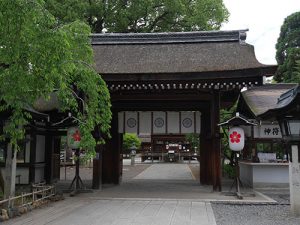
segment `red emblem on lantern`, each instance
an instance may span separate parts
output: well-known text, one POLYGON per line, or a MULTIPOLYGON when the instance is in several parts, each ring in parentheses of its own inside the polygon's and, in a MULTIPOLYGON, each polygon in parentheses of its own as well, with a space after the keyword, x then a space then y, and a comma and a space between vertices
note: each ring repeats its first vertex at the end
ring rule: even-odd
POLYGON ((245 140, 244 130, 240 127, 231 127, 229 131, 229 138, 228 140, 229 144, 229 148, 233 151, 239 151, 243 150, 244 146, 245 140))
POLYGON ((72 135, 75 142, 76 141, 80 141, 81 139, 81 138, 80 134, 78 130, 76 130, 76 132, 72 135))
POLYGON ((67 141, 68 147, 72 148, 73 149, 78 149, 80 145, 81 137, 80 131, 78 127, 70 127, 67 132, 67 141))
POLYGON ((237 133, 239 132, 234 131, 231 135, 230 133, 230 139, 231 143, 235 143, 233 142, 239 143, 240 142, 241 134, 237 133))

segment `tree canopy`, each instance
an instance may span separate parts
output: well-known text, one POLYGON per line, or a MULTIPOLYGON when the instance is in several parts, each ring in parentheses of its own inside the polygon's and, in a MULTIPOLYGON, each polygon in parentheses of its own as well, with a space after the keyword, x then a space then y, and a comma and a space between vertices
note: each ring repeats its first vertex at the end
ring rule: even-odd
POLYGON ((117 32, 124 33, 131 32, 135 33, 146 32, 196 31, 203 30, 216 30, 220 28, 222 23, 228 19, 228 12, 224 5, 222 0, 138 0, 140 1, 132 0, 70 0, 61 1, 59 0, 46 0, 46 7, 61 23, 70 22, 78 19, 85 22, 90 25, 93 33, 110 32, 117 32))
POLYGON ((25 129, 31 118, 31 114, 24 110, 33 105, 37 99, 41 97, 49 99, 51 94, 56 91, 60 104, 59 110, 63 112, 71 112, 77 119, 82 135, 82 147, 88 150, 93 150, 96 143, 91 133, 98 124, 103 134, 108 134, 110 126, 111 117, 109 92, 104 81, 93 69, 93 54, 90 42, 90 26, 78 21, 67 24, 59 24, 55 17, 45 9, 45 4, 43 0, 0 0, 0 7, 0 111, 9 111, 10 115, 4 128, 4 134, 1 138, 8 138, 13 145, 17 147, 17 142, 24 137, 25 129))
POLYGON ((123 150, 130 150, 130 148, 134 146, 138 149, 139 149, 141 145, 141 141, 137 136, 136 134, 130 133, 125 133, 123 136, 123 150))
POLYGON ((292 14, 285 19, 281 29, 280 35, 277 42, 276 47, 276 58, 278 65, 278 69, 274 78, 277 82, 288 82, 286 83, 295 82, 300 82, 300 78, 299 71, 297 71, 297 64, 300 60, 300 11, 292 14))

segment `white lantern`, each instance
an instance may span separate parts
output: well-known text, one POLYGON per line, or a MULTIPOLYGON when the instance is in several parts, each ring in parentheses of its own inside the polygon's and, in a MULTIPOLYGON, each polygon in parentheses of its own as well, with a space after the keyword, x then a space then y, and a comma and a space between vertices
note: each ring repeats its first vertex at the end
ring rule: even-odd
POLYGON ((78 149, 80 144, 81 139, 81 135, 78 127, 72 127, 67 130, 67 143, 68 147, 72 148, 73 149, 78 149))
POLYGON ((245 140, 244 130, 240 127, 233 127, 229 129, 229 146, 232 151, 239 151, 243 150, 244 146, 245 140))

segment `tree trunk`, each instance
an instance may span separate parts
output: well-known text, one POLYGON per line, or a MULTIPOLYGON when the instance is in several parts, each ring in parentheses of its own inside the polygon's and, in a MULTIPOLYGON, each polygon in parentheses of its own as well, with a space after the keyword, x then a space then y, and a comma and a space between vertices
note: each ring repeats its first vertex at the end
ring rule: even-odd
POLYGON ((16 170, 16 159, 17 151, 12 149, 12 145, 8 145, 7 149, 7 153, 5 169, 5 174, 4 181, 5 179, 4 192, 4 198, 8 198, 10 196, 14 196, 15 194, 15 188, 16 170))

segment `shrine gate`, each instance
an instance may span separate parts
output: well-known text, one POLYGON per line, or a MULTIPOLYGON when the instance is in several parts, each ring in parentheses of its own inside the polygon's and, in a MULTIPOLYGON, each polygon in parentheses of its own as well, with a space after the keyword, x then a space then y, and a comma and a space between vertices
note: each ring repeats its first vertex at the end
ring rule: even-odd
MULTIPOLYGON (((136 112, 136 116, 147 115, 143 112, 158 112, 164 115, 168 112, 199 112, 199 124, 200 146, 200 184, 213 185, 213 190, 221 190, 221 172, 220 131, 217 125, 220 121, 219 113, 220 109, 232 106, 237 99, 242 88, 252 86, 263 85, 263 76, 269 76, 274 74, 276 67, 261 64, 256 59, 253 46, 246 43, 246 31, 241 29, 236 31, 220 31, 176 33, 113 34, 92 34, 92 40, 97 72, 102 75, 111 93, 112 110, 111 139, 107 140, 106 145, 96 151, 102 152, 102 165, 100 159, 94 159, 93 183, 96 188, 102 178, 102 183, 112 183, 117 184, 121 183, 122 165, 121 155, 122 139, 122 134, 118 117, 121 112, 136 112)), ((150 114, 149 121, 151 134, 155 133, 154 118, 150 114)), ((140 129, 139 125, 134 129, 140 129)), ((181 134, 181 130, 175 132, 181 134)))

